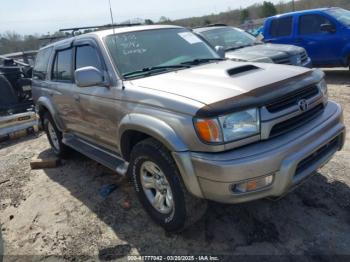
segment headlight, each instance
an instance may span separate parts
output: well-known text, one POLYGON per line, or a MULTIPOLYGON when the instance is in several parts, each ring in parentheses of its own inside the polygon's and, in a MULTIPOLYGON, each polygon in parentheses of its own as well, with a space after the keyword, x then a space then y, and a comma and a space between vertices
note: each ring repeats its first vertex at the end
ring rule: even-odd
POLYGON ((326 81, 324 79, 320 81, 317 85, 322 94, 325 98, 327 101, 328 97, 328 90, 326 81))
POLYGON ((207 119, 195 119, 194 123, 197 133, 202 140, 208 143, 224 143, 230 142, 252 136, 260 133, 260 121, 259 112, 257 108, 247 110, 225 115, 217 118, 207 119))

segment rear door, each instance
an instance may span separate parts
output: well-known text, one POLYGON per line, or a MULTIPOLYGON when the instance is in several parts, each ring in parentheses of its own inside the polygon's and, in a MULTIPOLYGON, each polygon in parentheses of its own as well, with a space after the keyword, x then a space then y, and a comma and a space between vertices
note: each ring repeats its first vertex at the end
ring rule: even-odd
POLYGON ((325 32, 321 31, 321 24, 332 24, 336 29, 336 25, 328 18, 322 14, 305 14, 298 17, 298 23, 297 34, 295 40, 295 45, 303 47, 306 49, 312 61, 315 66, 325 66, 335 64, 341 62, 338 61, 341 54, 342 46, 343 42, 341 38, 337 32, 332 33, 330 32, 325 32))
POLYGON ((290 44, 294 42, 293 31, 293 16, 282 16, 284 17, 277 18, 273 18, 270 22, 267 31, 267 35, 265 39, 265 42, 271 43, 275 43, 290 44))

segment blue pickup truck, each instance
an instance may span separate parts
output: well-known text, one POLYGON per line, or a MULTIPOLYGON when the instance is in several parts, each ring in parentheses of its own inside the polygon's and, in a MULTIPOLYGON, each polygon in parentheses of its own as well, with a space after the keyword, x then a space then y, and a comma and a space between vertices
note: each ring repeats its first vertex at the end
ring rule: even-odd
POLYGON ((268 18, 265 22, 263 34, 265 42, 274 43, 290 44, 300 46, 306 49, 315 67, 348 67, 350 64, 350 11, 340 8, 324 8, 288 13, 268 18))

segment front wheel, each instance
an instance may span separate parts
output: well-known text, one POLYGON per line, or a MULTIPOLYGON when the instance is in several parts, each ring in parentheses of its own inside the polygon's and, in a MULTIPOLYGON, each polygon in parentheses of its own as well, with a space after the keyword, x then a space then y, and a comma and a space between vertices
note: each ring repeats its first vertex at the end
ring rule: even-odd
POLYGON ((163 227, 166 231, 179 231, 199 220, 206 211, 206 201, 195 197, 188 193, 182 181, 177 167, 167 149, 161 143, 151 138, 140 142, 133 148, 131 159, 131 172, 133 183, 139 199, 145 209, 154 221, 163 227))

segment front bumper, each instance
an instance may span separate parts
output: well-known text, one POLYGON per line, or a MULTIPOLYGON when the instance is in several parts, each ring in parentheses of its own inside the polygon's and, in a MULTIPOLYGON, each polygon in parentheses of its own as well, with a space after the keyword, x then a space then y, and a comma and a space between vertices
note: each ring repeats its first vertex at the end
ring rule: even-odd
POLYGON ((194 195, 219 202, 230 203, 239 203, 267 197, 277 197, 283 195, 330 160, 334 153, 342 148, 345 140, 345 128, 342 118, 342 108, 334 102, 329 102, 321 116, 311 121, 306 125, 278 137, 222 153, 183 153, 178 152, 173 154, 181 173, 186 186, 194 195), (262 189, 245 193, 235 193, 232 189, 234 184, 260 177, 273 174, 272 184, 262 189), (190 161, 186 161, 185 154, 190 157, 190 161), (198 187, 196 183, 195 178, 197 178, 198 187))
POLYGON ((21 113, 11 115, 1 116, 0 117, 0 138, 8 135, 12 133, 34 127, 38 125, 38 119, 36 113, 32 111, 21 113))

